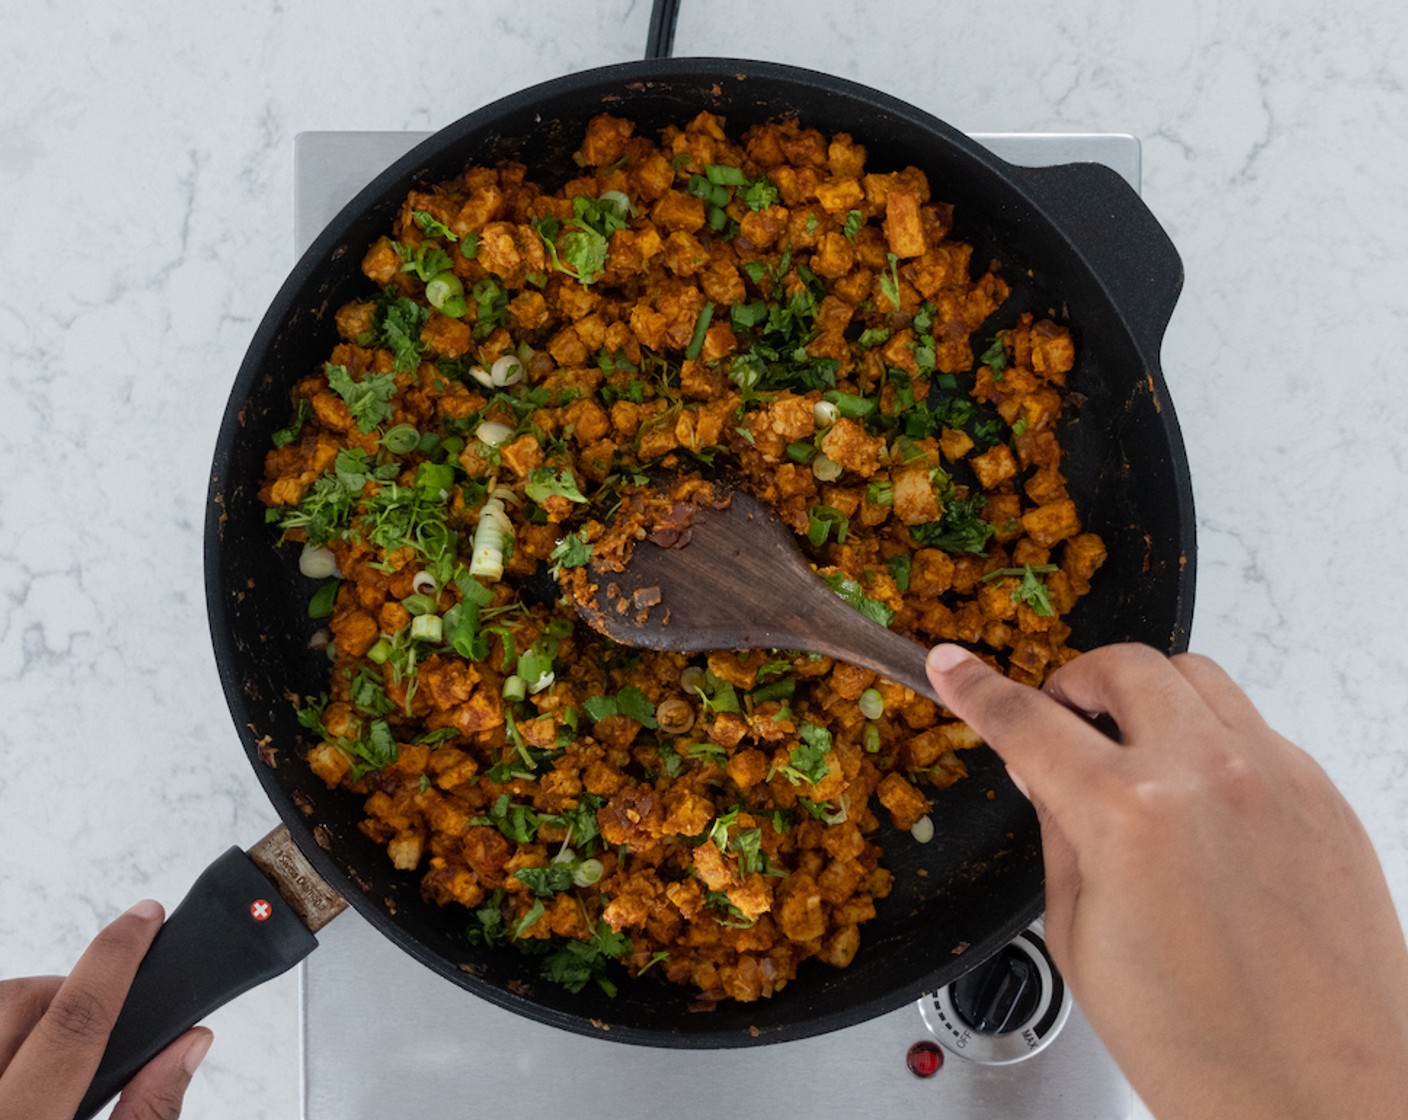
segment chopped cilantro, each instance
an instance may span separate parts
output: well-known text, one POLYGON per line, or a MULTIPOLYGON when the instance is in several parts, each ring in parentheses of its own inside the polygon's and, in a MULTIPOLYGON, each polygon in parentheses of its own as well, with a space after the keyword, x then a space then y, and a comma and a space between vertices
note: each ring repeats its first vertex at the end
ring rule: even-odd
POLYGON ((528 930, 534 926, 547 910, 541 899, 536 898, 529 909, 515 925, 512 932, 512 937, 516 940, 522 938, 528 930))
POLYGON ((570 468, 565 468, 555 471, 550 468, 535 468, 530 471, 525 491, 529 498, 541 504, 549 497, 558 496, 567 498, 575 503, 584 503, 588 500, 582 493, 570 468))
POLYGON ((412 272, 424 283, 428 282, 434 277, 451 269, 453 262, 447 253, 437 243, 426 241, 414 247, 393 243, 403 262, 402 272, 412 272))
POLYGON ((418 367, 424 347, 420 340, 420 333, 430 315, 429 309, 406 297, 391 298, 383 307, 379 336, 382 343, 393 352, 393 369, 397 371, 412 371, 418 367))
POLYGON ((655 716, 655 707, 638 687, 628 684, 613 696, 600 695, 589 697, 583 701, 582 708, 595 724, 614 715, 623 715, 635 720, 647 729, 653 730, 659 726, 655 716))
POLYGON ((503 906, 505 891, 500 886, 477 908, 473 912, 475 922, 469 926, 465 936, 471 944, 492 946, 506 943, 510 938, 504 925, 503 906))
POLYGON ((897 256, 893 253, 887 253, 887 257, 889 272, 880 274, 878 281, 881 292, 891 304, 893 308, 898 309, 900 305, 899 284, 897 269, 897 256))
POLYGON ((396 390, 394 375, 365 372, 361 381, 353 381, 349 372, 345 366, 328 363, 325 366, 329 387, 345 401, 352 416, 361 432, 367 433, 392 416, 391 400, 396 390))
POLYGON ((412 217, 424 232, 433 237, 442 237, 451 242, 455 242, 458 237, 444 224, 427 211, 423 210, 412 210, 412 217))
POLYGON ((897 590, 903 593, 907 591, 909 587, 912 563, 909 555, 904 553, 887 558, 885 562, 895 582, 897 590))
POLYGON ((998 332, 988 347, 979 357, 979 361, 992 371, 992 380, 999 381, 1008 364, 1007 354, 1004 345, 1004 336, 1006 332, 998 332))
POLYGON ((832 746, 832 738, 828 729, 805 722, 798 725, 798 732, 801 742, 790 750, 788 763, 780 769, 793 785, 805 782, 815 785, 823 780, 830 771, 824 758, 832 746))
POLYGON ((986 574, 981 578, 986 582, 1005 577, 1021 577, 1019 586, 1012 591, 1011 600, 1015 603, 1026 603, 1038 616, 1053 617, 1055 613, 1048 591, 1040 575, 1058 571, 1056 564, 1024 565, 1020 568, 1000 568, 986 574))
POLYGON ((848 605, 866 617, 887 627, 894 618, 894 611, 883 603, 866 597, 862 586, 842 573, 838 572, 830 575, 821 575, 822 580, 848 605))
POLYGON ((582 194, 572 198, 573 218, 563 225, 555 217, 549 216, 539 221, 535 227, 545 243, 554 268, 576 279, 585 286, 598 279, 605 266, 610 238, 615 231, 626 228, 630 204, 608 194, 596 200, 582 194))
POLYGON ((500 283, 492 277, 486 277, 476 283, 470 291, 475 303, 477 313, 473 333, 475 338, 485 338, 506 321, 509 298, 508 293, 500 283))
POLYGON ((311 414, 311 408, 307 398, 300 398, 297 403, 294 418, 288 427, 275 431, 272 436, 272 443, 275 448, 282 448, 294 442, 299 436, 304 425, 311 414))
POLYGON ((580 532, 566 534, 556 545, 549 558, 552 562, 551 571, 554 576, 560 576, 563 569, 581 567, 589 563, 592 553, 590 544, 586 543, 580 532))
POLYGON ((399 750, 387 722, 381 718, 369 722, 366 737, 355 740, 337 740, 338 747, 358 760, 352 767, 352 778, 359 778, 369 771, 381 769, 396 762, 399 756, 399 750))
POLYGON ((604 974, 609 960, 620 960, 632 952, 632 944, 626 933, 614 931, 604 919, 599 919, 589 941, 568 941, 562 947, 545 958, 541 974, 544 979, 561 984, 571 993, 579 992, 590 982, 595 982, 609 997, 617 993, 616 985, 604 974))
MULTIPOLYGON (((755 212, 763 210, 778 203, 780 199, 780 195, 776 187, 766 178, 761 178, 747 182, 738 194, 750 210, 755 212)), ((812 216, 813 225, 816 219, 812 216)))
POLYGON ((520 868, 514 871, 513 875, 522 884, 527 887, 539 898, 549 898, 567 890, 573 886, 573 861, 561 863, 555 863, 546 867, 520 868))
POLYGON ((282 530, 301 529, 305 532, 308 544, 314 547, 322 547, 329 541, 343 536, 353 513, 361 488, 360 483, 355 491, 350 490, 336 474, 328 473, 316 480, 295 508, 279 514, 278 525, 282 530))
POLYGON ((453 552, 457 535, 446 526, 446 507, 444 499, 420 485, 407 487, 391 483, 384 486, 366 502, 365 520, 368 524, 367 540, 388 552, 411 546, 433 563, 453 552))
POLYGON ((934 547, 950 552, 964 552, 983 555, 987 542, 995 532, 993 526, 980 515, 987 499, 978 493, 968 498, 945 498, 944 512, 939 520, 911 526, 910 533, 916 543, 924 547, 934 547))
POLYGON ((842 232, 847 239, 853 242, 863 223, 863 216, 861 210, 852 210, 847 212, 844 223, 842 232))

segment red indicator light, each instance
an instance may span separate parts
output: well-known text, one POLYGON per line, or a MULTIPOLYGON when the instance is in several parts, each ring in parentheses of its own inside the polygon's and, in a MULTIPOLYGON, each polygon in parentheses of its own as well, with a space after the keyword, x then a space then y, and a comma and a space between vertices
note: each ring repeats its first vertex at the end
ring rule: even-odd
POLYGON ((943 1052, 936 1043, 929 1041, 922 1041, 911 1045, 906 1056, 906 1063, 911 1073, 920 1078, 928 1078, 934 1076, 943 1067, 943 1052))

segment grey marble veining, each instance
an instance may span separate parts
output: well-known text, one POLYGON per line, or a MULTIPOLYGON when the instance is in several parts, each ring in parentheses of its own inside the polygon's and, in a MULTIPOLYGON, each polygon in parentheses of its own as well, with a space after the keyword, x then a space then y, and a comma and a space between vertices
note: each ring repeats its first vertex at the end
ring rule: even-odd
MULTIPOLYGON (((230 843, 251 843, 274 821, 235 743, 209 654, 201 582, 201 510, 217 422, 245 344, 290 264, 292 136, 311 129, 433 129, 500 95, 577 68, 639 56, 649 15, 646 2, 227 4, 212 8, 163 2, 140 5, 10 6, 0 44, 0 751, 0 975, 63 970, 102 923, 144 894, 175 904, 199 869, 230 843)), ((891 91, 968 130, 1130 131, 1144 141, 1144 195, 1180 247, 1188 278, 1164 348, 1164 366, 1186 435, 1198 499, 1201 567, 1194 645, 1226 664, 1277 726, 1320 757, 1367 823, 1400 906, 1408 913, 1408 653, 1396 590, 1398 558, 1408 553, 1408 404, 1399 367, 1407 345, 1408 15, 1390 0, 1313 4, 1069 2, 971 5, 799 3, 684 2, 677 53, 759 56, 835 72, 891 91)), ((289 1118, 297 1113, 295 984, 288 976, 215 1015, 216 1046, 190 1094, 188 1114, 216 1120, 289 1118)))

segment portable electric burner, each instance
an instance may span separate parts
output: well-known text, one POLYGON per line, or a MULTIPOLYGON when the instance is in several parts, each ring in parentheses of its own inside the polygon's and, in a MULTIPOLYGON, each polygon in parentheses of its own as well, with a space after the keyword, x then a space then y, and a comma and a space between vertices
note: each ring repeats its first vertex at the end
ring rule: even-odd
MULTIPOLYGON (((440 1120, 567 1113, 583 1120, 716 1120, 721 1111, 775 1119, 876 1116, 994 1117, 1003 1120, 1130 1120, 1136 1107, 1132 1091, 1071 998, 1046 949, 1040 922, 951 985, 909 1006, 859 1025, 805 1040, 738 1050, 655 1049, 580 1036, 519 1017, 447 983, 350 914, 320 933, 321 949, 301 965, 303 1120, 440 1120)), ((404 132, 316 132, 299 134, 295 142, 295 231, 300 254, 356 191, 426 134, 404 132)), ((1110 134, 976 134, 974 138, 1010 162, 1031 167, 1094 161, 1110 166, 1138 189, 1141 147, 1133 136, 1110 134)))

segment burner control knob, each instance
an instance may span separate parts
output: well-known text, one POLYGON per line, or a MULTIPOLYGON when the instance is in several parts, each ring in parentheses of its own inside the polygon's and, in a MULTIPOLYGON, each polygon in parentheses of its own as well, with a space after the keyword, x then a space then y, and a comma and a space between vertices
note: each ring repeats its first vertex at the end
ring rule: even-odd
POLYGON ((945 988, 921 999, 919 1005, 922 1018, 936 1040, 953 1054, 981 1064, 1009 1064, 1033 1056, 1052 1041, 1069 1016, 1071 1001, 1063 981, 1049 958, 1039 921, 994 955, 945 988))
POLYGON ((999 1035, 1010 1033, 1029 1022, 1041 999, 1042 987, 1033 958, 1024 950, 1009 944, 993 957, 953 983, 949 989, 954 1011, 961 1020, 980 1034, 999 1035))

